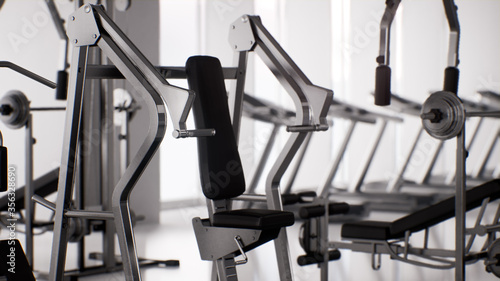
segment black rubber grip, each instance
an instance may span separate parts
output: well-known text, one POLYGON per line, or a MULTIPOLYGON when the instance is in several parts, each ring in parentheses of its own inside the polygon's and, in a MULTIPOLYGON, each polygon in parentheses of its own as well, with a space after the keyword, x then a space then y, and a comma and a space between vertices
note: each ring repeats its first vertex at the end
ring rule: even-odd
POLYGON ((330 203, 328 207, 329 213, 329 215, 345 214, 349 212, 350 208, 350 205, 346 203, 342 202, 343 203, 330 203))
POLYGON ((456 94, 458 93, 459 73, 459 69, 455 67, 448 67, 445 69, 444 78, 444 84, 443 89, 444 91, 448 91, 456 94))
MULTIPOLYGON (((299 210, 299 214, 300 218, 304 219, 308 219, 316 217, 323 216, 325 213, 325 209, 324 205, 312 205, 310 206, 305 206, 300 208, 299 210)), ((350 208, 349 204, 343 202, 341 203, 329 203, 328 208, 329 215, 332 215, 345 214, 349 212, 350 208)))
POLYGON ((68 78, 68 73, 65 71, 58 71, 57 76, 56 98, 56 100, 66 100, 67 98, 68 78))
POLYGON ((7 158, 8 153, 7 148, 2 146, 0 146, 0 192, 7 191, 8 189, 8 156, 7 158))
MULTIPOLYGON (((297 261, 300 266, 315 264, 323 262, 323 257, 318 254, 314 254, 310 253, 312 254, 303 255, 298 257, 297 261)), ((340 251, 338 250, 330 250, 329 253, 329 261, 336 260, 340 259, 341 255, 340 251)))
POLYGON ((305 206, 300 208, 299 210, 299 214, 300 218, 305 219, 307 219, 322 216, 325 214, 325 209, 324 205, 314 205, 310 206, 305 206))
POLYGON ((376 69, 375 94, 374 92, 375 100, 375 105, 381 106, 385 106, 390 105, 391 99, 391 70, 389 66, 385 65, 379 65, 376 69))
POLYGON ((281 197, 283 206, 284 205, 290 205, 295 204, 299 202, 300 202, 300 196, 297 194, 282 194, 281 197))
MULTIPOLYGON (((300 192, 297 194, 301 197, 301 201, 304 197, 308 197, 313 198, 317 197, 317 195, 315 191, 305 191, 304 192, 300 192)), ((305 202, 303 201, 302 201, 300 202, 305 202)))

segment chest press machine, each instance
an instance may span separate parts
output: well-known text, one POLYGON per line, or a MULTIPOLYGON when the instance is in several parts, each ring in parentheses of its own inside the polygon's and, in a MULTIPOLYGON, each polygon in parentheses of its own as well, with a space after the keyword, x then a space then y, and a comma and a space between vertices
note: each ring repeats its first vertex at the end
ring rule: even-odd
POLYGON ((326 117, 334 92, 313 85, 263 26, 259 17, 245 15, 233 23, 230 30, 230 42, 237 51, 236 56, 238 62, 235 92, 227 98, 221 66, 217 59, 208 57, 191 57, 186 64, 186 71, 190 87, 199 95, 194 104, 194 115, 197 126, 213 126, 217 132, 214 137, 198 138, 200 174, 204 194, 208 199, 209 219, 193 218, 193 224, 202 259, 215 261, 219 281, 237 280, 237 276, 235 266, 246 262, 245 252, 274 239, 280 275, 280 280, 292 280, 292 276, 286 232, 283 228, 294 223, 294 215, 289 212, 283 212, 280 180, 309 132, 327 130, 326 117), (243 105, 243 94, 248 53, 254 51, 260 56, 292 98, 295 106, 295 119, 286 128, 290 134, 289 139, 271 170, 266 183, 266 196, 243 194, 245 190, 245 182, 237 148, 237 142, 243 105), (267 203, 267 209, 231 209, 231 200, 247 200, 267 203), (240 253, 244 260, 234 260, 240 253), (227 101, 233 110, 229 112, 227 101))
POLYGON ((185 123, 194 98, 194 92, 170 85, 109 17, 101 6, 87 4, 83 6, 70 16, 68 27, 68 38, 74 44, 71 73, 69 83, 69 93, 62 158, 62 163, 59 174, 58 192, 56 204, 39 197, 35 198, 37 202, 55 211, 54 235, 49 280, 63 280, 68 239, 68 225, 70 218, 81 218, 99 220, 113 220, 117 231, 124 271, 126 280, 141 280, 129 207, 129 196, 137 181, 156 151, 166 131, 166 106, 174 124, 173 136, 177 138, 213 135, 213 130, 187 130, 185 123), (79 139, 82 101, 88 64, 87 59, 89 47, 98 46, 104 54, 109 57, 119 71, 134 87, 137 91, 136 99, 143 101, 149 114, 148 131, 142 144, 113 190, 111 211, 94 211, 74 209, 71 205, 79 139))

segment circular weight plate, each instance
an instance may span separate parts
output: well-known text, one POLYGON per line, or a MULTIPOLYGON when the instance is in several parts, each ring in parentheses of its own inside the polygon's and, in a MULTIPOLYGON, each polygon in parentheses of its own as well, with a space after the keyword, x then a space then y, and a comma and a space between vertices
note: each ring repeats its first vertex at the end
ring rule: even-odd
POLYGON ((488 262, 494 262, 496 263, 493 264, 488 264, 485 269, 489 272, 493 273, 496 277, 500 278, 500 267, 499 263, 497 263, 494 261, 498 261, 500 258, 500 239, 496 239, 490 246, 487 253, 488 255, 488 262))
POLYGON ((0 117, 1 121, 9 127, 9 128, 16 129, 23 127, 26 123, 28 118, 29 112, 29 102, 25 95, 21 92, 17 90, 13 90, 6 93, 5 96, 0 99, 0 105, 4 105, 10 107, 12 111, 8 115, 1 114, 0 117))
POLYGON ((83 218, 70 218, 69 221, 69 231, 68 229, 69 235, 69 241, 72 242, 77 242, 79 241, 85 236, 86 232, 85 226, 85 222, 83 218))
POLYGON ((453 93, 444 91, 440 91, 432 94, 424 103, 421 110, 422 122, 424 129, 432 136, 438 139, 446 140, 457 136, 462 130, 465 120, 465 110, 462 101, 453 93), (425 118, 422 116, 427 115, 425 118))

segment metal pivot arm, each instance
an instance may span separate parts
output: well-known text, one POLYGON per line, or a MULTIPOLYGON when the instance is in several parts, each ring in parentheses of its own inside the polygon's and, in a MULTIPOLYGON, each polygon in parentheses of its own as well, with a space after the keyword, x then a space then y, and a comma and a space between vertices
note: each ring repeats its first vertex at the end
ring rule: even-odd
POLYGON ((459 75, 459 71, 457 67, 459 63, 459 49, 460 29, 457 12, 457 8, 453 0, 443 0, 444 7, 450 30, 449 39, 447 68, 445 69, 444 84, 443 90, 451 92, 456 94, 458 91, 459 75))
POLYGON ((75 45, 73 56, 69 88, 69 93, 64 141, 59 181, 50 272, 50 281, 63 280, 64 268, 67 245, 67 232, 68 216, 73 188, 75 175, 76 153, 78 149, 79 128, 87 62, 88 47, 97 45, 110 59, 127 80, 134 86, 138 94, 135 98, 145 103, 149 117, 148 131, 141 146, 122 176, 114 188, 111 205, 121 251, 126 280, 141 280, 132 227, 129 206, 129 197, 133 188, 158 148, 166 130, 166 103, 168 107, 176 132, 180 133, 187 132, 185 122, 194 98, 194 92, 169 85, 145 57, 106 14, 101 6, 85 5, 72 14, 68 26, 68 37, 75 45))
POLYGON ((296 107, 296 118, 294 126, 301 127, 310 127, 310 131, 315 130, 327 130, 328 126, 326 118, 333 96, 333 91, 314 85, 310 81, 267 30, 263 25, 259 16, 244 15, 231 25, 230 34, 230 43, 236 51, 244 53, 250 51, 255 51, 290 95, 296 107))
POLYGON ((379 65, 376 67, 375 101, 375 105, 384 106, 389 105, 391 101, 391 70, 389 66, 390 50, 390 28, 401 0, 386 0, 386 6, 380 25, 380 36, 379 55, 376 60, 379 65))

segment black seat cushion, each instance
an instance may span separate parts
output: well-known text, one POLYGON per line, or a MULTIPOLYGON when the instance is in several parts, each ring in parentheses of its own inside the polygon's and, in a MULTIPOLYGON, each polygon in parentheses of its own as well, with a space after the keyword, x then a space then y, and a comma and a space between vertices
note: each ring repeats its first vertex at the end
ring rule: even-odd
POLYGON ((220 212, 214 214, 212 222, 213 226, 224 227, 242 228, 263 230, 274 229, 289 226, 294 224, 294 214, 290 212, 262 209, 239 209, 241 210, 236 210, 220 212))
MULTIPOLYGON (((347 223, 342 226, 341 236, 345 238, 371 239, 378 240, 384 240, 404 237, 406 231, 414 232, 419 231, 451 218, 455 216, 455 196, 449 198, 396 220, 392 222, 388 222, 366 221, 347 223)), ((488 198, 492 201, 500 198, 500 179, 496 179, 485 183, 470 189, 466 193, 466 210, 468 211, 481 205, 484 199, 488 198)))
POLYGON ((241 195, 245 190, 245 179, 229 112, 227 94, 224 82, 222 67, 218 59, 214 57, 202 56, 193 56, 186 61, 186 71, 189 87, 195 92, 196 96, 193 106, 193 114, 196 127, 200 129, 215 129, 215 136, 197 138, 200 176, 203 192, 206 197, 213 200, 228 199, 241 195))

